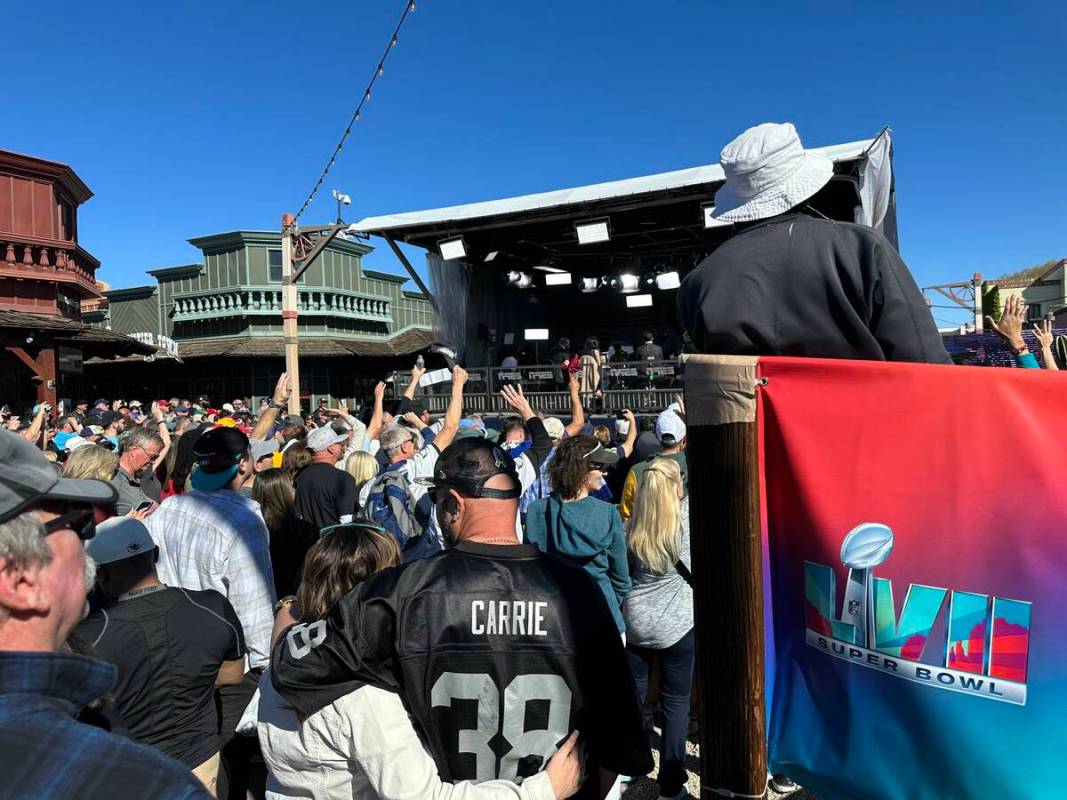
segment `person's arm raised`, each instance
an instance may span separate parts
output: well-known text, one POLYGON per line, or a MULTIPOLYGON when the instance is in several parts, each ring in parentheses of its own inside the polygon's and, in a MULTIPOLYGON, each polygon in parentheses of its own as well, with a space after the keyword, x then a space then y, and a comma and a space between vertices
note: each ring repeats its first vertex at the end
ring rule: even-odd
POLYGON ((446 410, 444 426, 434 439, 433 444, 439 451, 443 451, 453 442, 458 431, 463 408, 463 389, 467 380, 468 374, 464 368, 456 364, 452 370, 452 386, 450 400, 446 410))
POLYGON ((265 410, 260 417, 249 438, 253 440, 266 440, 270 437, 280 410, 288 401, 292 391, 291 377, 287 373, 282 372, 276 384, 273 397, 274 405, 265 410))
POLYGON ((155 471, 164 461, 172 445, 172 441, 169 429, 167 427, 163 414, 156 401, 151 404, 151 413, 152 417, 156 423, 158 434, 163 442, 163 446, 159 454, 152 464, 152 470, 155 471))
POLYGON ((585 416, 579 393, 579 384, 575 374, 571 373, 568 385, 571 403, 571 422, 565 428, 567 435, 572 437, 581 434, 585 426, 585 416))
POLYGON ((624 455, 628 459, 632 455, 638 434, 636 417, 632 411, 628 409, 622 411, 623 417, 628 423, 628 428, 626 436, 621 445, 624 455))
POLYGON ((21 435, 32 443, 36 443, 42 430, 46 414, 45 403, 40 403, 33 420, 28 428, 21 435))
POLYGON ((1052 320, 1046 320, 1037 321, 1033 325, 1033 333, 1041 349, 1041 359, 1043 368, 1050 370, 1060 370, 1053 353, 1053 349, 1054 335, 1052 331, 1052 320))
POLYGON ((380 380, 375 386, 373 393, 373 409, 371 418, 367 428, 367 437, 370 439, 378 439, 383 425, 384 409, 384 396, 386 384, 380 380))

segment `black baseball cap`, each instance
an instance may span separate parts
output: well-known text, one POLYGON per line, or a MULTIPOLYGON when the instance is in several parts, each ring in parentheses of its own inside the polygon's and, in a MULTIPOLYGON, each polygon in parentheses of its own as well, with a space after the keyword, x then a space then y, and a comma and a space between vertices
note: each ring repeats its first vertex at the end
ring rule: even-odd
POLYGON ((444 450, 438 458, 432 478, 417 478, 416 483, 434 488, 452 488, 462 496, 473 498, 514 499, 521 496, 521 485, 513 458, 498 445, 482 438, 471 437, 456 441, 444 450), (485 488, 485 484, 496 475, 507 475, 515 485, 510 489, 485 488))
POLYGON ((190 478, 194 489, 205 491, 214 491, 226 485, 236 474, 238 463, 250 450, 249 438, 241 431, 233 427, 219 426, 206 431, 196 441, 193 451, 198 469, 190 478))

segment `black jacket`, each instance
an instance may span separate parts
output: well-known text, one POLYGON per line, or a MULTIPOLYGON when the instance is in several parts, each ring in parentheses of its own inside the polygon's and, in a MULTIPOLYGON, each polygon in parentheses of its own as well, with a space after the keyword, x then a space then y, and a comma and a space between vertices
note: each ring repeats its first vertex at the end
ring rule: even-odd
POLYGON ((700 352, 717 354, 774 355, 940 363, 952 363, 911 274, 894 247, 883 236, 864 226, 791 214, 777 217, 739 232, 709 256, 683 281, 678 297, 680 319, 700 352))

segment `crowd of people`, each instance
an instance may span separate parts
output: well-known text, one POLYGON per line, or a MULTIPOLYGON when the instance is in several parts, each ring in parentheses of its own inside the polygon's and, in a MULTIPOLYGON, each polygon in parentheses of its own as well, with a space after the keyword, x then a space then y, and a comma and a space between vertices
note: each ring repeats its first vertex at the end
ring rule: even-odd
MULTIPOLYGON (((517 384, 504 386, 500 396, 513 413, 496 423, 464 410, 465 369, 453 366, 447 412, 433 420, 416 395, 425 368, 418 363, 400 399, 388 402, 382 383, 361 415, 323 403, 308 418, 284 414, 292 389, 286 374, 254 413, 247 398, 213 405, 209 399, 99 400, 61 409, 37 408, 32 423, 2 433, 9 500, 0 511, 0 562, 23 576, 59 567, 34 533, 79 512, 90 518, 63 547, 83 542, 76 586, 64 585, 68 609, 52 622, 40 662, 97 676, 79 693, 52 683, 32 686, 37 701, 77 716, 87 740, 140 758, 160 765, 156 779, 174 781, 180 764, 195 783, 181 782, 188 796, 365 797, 608 795, 651 769, 651 715, 644 712, 650 665, 659 663, 660 783, 664 796, 685 796, 685 752, 693 662, 683 403, 673 403, 643 433, 632 411, 609 426, 588 421, 577 374, 568 376, 570 415, 562 419, 537 412, 517 384)), ((10 657, 18 585, 0 586, 0 663, 10 657)))
MULTIPOLYGON (((694 660, 693 566, 690 559, 686 408, 681 397, 643 424, 628 410, 610 427, 587 420, 589 399, 606 390, 599 375, 606 358, 595 339, 575 354, 564 339, 553 356, 571 400, 567 418, 548 417, 533 407, 518 383, 500 387, 509 414, 499 426, 464 407, 465 369, 452 365, 447 410, 434 420, 416 395, 425 370, 420 358, 401 397, 388 403, 381 383, 364 413, 322 402, 307 416, 284 414, 293 389, 286 374, 254 410, 249 399, 181 398, 39 404, 24 420, 4 408, 0 443, 0 795, 39 798, 419 798, 559 800, 571 796, 617 797, 631 780, 652 772, 652 725, 659 725, 657 779, 661 797, 687 797, 685 760, 694 660)), ((722 152, 727 184, 717 195, 714 213, 739 231, 688 276, 679 294, 682 321, 705 352, 948 362, 904 263, 879 235, 861 226, 816 218, 806 207, 833 170, 803 150, 791 124, 752 128, 722 152), (755 263, 765 281, 758 288, 750 276, 755 263)), ((1025 309, 1013 299, 991 326, 1005 338, 1023 367, 1039 366, 1022 336, 1025 309)), ((1047 325, 1034 330, 1045 368, 1055 368, 1047 325)), ((664 355, 650 334, 639 350, 650 361, 664 355)), ((771 787, 795 789, 783 775, 771 787)))

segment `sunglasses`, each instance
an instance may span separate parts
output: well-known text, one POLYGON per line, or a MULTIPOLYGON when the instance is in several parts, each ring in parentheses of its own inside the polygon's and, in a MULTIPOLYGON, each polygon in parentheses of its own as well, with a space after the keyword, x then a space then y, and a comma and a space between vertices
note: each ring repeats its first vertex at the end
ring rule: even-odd
POLYGON ((44 524, 45 536, 63 530, 71 530, 83 541, 91 540, 96 534, 97 510, 92 506, 72 506, 64 504, 50 504, 40 505, 41 510, 59 515, 44 524))

